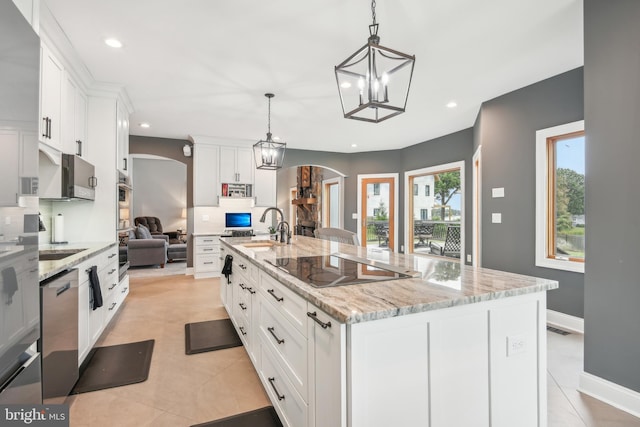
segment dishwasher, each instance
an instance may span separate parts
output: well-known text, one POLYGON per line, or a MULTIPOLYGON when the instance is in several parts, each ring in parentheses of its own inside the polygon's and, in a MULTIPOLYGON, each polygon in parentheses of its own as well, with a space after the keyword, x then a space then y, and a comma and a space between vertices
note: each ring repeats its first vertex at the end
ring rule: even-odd
POLYGON ((79 274, 77 269, 71 269, 60 273, 42 282, 40 287, 41 297, 41 326, 42 382, 43 404, 56 404, 63 403, 79 377, 78 360, 78 288, 79 274))

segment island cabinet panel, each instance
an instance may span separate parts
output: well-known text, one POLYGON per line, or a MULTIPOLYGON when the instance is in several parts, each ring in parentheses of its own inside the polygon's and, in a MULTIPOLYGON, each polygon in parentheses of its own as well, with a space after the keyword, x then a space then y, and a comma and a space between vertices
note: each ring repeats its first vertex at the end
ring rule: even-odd
POLYGON ((268 303, 273 305, 299 332, 306 334, 307 317, 306 312, 306 301, 285 286, 266 274, 260 276, 260 290, 263 297, 268 303))
POLYGON ((346 391, 346 325, 337 321, 312 304, 308 302, 308 337, 309 401, 309 426, 322 427, 347 427, 346 391))

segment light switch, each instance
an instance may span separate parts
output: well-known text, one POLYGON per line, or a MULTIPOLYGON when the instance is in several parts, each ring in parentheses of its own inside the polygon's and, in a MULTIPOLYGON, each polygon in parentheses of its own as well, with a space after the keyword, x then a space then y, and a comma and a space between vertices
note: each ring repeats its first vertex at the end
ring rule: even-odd
POLYGON ((502 222, 501 213, 492 213, 492 223, 500 223, 502 222))
POLYGON ((352 219, 358 219, 358 214, 356 213, 352 213, 352 219))
POLYGON ((498 188, 492 188, 492 197, 495 198, 501 198, 505 197, 504 188, 502 187, 498 188))

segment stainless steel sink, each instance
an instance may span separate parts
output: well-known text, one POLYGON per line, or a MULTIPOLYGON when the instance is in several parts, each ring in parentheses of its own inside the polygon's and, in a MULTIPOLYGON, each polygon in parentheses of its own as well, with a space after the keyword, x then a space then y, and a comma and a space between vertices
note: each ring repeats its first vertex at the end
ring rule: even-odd
POLYGON ((86 248, 81 248, 79 249, 64 249, 42 250, 39 251, 39 261, 45 261, 60 260, 76 254, 86 250, 86 248))

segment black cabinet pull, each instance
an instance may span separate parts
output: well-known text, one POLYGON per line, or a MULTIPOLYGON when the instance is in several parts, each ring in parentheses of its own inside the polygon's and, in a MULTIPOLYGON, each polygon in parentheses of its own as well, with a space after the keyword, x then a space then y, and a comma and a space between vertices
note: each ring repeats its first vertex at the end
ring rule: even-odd
POLYGON ((112 290, 113 289, 117 286, 117 283, 114 283, 113 285, 108 288, 108 290, 112 290))
POLYGON ((246 290, 246 288, 244 284, 245 283, 239 283, 239 287, 244 290, 246 290))
POLYGON ((48 119, 47 117, 43 117, 42 119, 44 122, 42 137, 45 138, 47 138, 48 123, 48 119))
POLYGON ((82 141, 80 140, 76 140, 76 146, 77 150, 76 151, 76 155, 81 156, 82 156, 82 141))
POLYGON ((250 294, 254 294, 257 292, 255 291, 254 291, 252 287, 248 287, 244 290, 246 290, 250 292, 250 294))
POLYGON ((241 326, 240 328, 239 326, 239 329, 243 336, 246 335, 247 335, 247 334, 244 329, 245 329, 245 328, 241 326))
POLYGON ((117 304, 115 301, 108 310, 110 311, 114 309, 117 304))
POLYGON ((246 270, 247 266, 246 268, 246 265, 242 264, 239 264, 239 267, 244 270, 246 270))
POLYGON ((280 394, 276 387, 274 383, 275 382, 275 378, 273 377, 269 377, 268 380, 275 393, 279 401, 284 400, 285 398, 285 396, 280 394))
POLYGON ((317 314, 317 312, 307 312, 307 316, 309 317, 317 323, 324 329, 326 329, 329 327, 331 327, 331 323, 330 321, 325 323, 318 319, 317 314))
POLYGON ((284 339, 280 339, 275 333, 274 331, 274 327, 268 327, 267 329, 276 340, 278 344, 282 344, 286 341, 284 339))
POLYGON ((126 171, 127 171, 127 158, 123 158, 123 170, 126 171))
POLYGON ((239 305, 242 310, 246 310, 247 308, 245 304, 243 303, 239 303, 239 305))
POLYGON ((275 289, 269 289, 267 292, 273 296, 278 302, 282 302, 284 298, 283 297, 279 297, 275 295, 274 290, 275 289))

